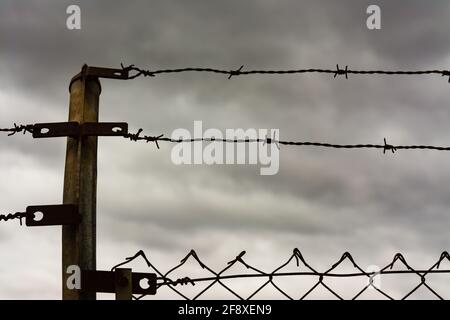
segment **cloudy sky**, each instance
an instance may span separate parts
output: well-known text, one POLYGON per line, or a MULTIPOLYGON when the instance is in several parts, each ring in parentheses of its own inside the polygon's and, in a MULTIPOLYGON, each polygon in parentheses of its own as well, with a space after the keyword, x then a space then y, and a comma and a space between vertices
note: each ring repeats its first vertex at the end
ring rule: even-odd
MULTIPOLYGON (((363 267, 389 264, 396 252, 403 252, 410 265, 428 269, 449 246, 450 153, 431 151, 405 151, 383 154, 381 150, 344 150, 286 147, 280 149, 280 170, 276 176, 260 176, 258 167, 246 165, 210 166, 175 166, 170 159, 172 145, 163 144, 158 151, 154 145, 100 137, 98 166, 97 269, 108 269, 141 249, 160 270, 167 271, 192 249, 215 270, 221 269, 241 251, 246 250, 245 261, 269 272, 290 257, 293 248, 299 248, 310 264, 323 271, 348 250, 363 267)), ((445 69, 450 63, 450 3, 446 1, 297 1, 116 1, 0 1, 0 128, 17 123, 58 122, 67 120, 69 79, 86 63, 94 66, 119 67, 121 62, 151 69, 187 67, 215 67, 229 70, 244 65, 244 69, 335 68, 335 64, 355 69, 445 69), (82 30, 66 29, 66 7, 75 3, 81 7, 82 30), (366 29, 366 7, 372 3, 381 6, 381 30, 366 29)), ((127 121, 132 132, 142 127, 147 134, 169 134, 178 127, 192 130, 194 120, 202 120, 205 128, 278 128, 282 139, 344 143, 382 143, 385 136, 391 144, 450 144, 450 88, 447 80, 438 76, 411 77, 361 76, 333 79, 332 75, 242 76, 227 80, 226 75, 187 73, 124 81, 101 79, 100 121, 127 121)), ((62 203, 65 138, 34 140, 28 135, 4 136, 0 137, 0 213, 22 211, 29 205, 62 203)), ((0 299, 60 299, 61 232, 59 227, 25 228, 16 221, 0 224, 0 299)), ((414 276, 410 282, 396 283, 383 278, 382 287, 398 298, 418 283, 414 276)), ((428 280, 444 297, 450 298, 448 279, 444 276, 428 280)), ((358 291, 347 284, 328 282, 347 298, 358 291)), ((194 275, 200 268, 191 260, 179 275, 194 275)), ((244 294, 259 282, 229 284, 244 294)), ((209 291, 209 298, 228 298, 226 291, 209 291)), ((285 288, 300 298, 301 290, 284 281, 285 288)), ((260 298, 279 298, 273 290, 262 291, 260 298)), ((161 290, 157 298, 175 297, 167 290, 161 290)), ((132 266, 137 270, 147 270, 141 261, 132 266)), ((327 298, 331 296, 319 290, 314 297, 327 298)), ((431 297, 426 291, 419 291, 415 297, 431 297)))

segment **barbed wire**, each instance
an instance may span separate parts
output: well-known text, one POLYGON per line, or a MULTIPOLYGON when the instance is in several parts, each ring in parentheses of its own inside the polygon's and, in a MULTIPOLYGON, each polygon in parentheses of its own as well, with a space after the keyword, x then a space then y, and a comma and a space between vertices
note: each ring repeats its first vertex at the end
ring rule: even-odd
POLYGON ((383 144, 335 144, 318 142, 300 141, 288 141, 276 139, 275 137, 271 138, 267 136, 264 138, 258 138, 250 139, 252 138, 238 139, 239 138, 232 139, 208 137, 192 138, 187 139, 185 138, 175 139, 166 137, 162 134, 157 136, 151 136, 141 135, 144 129, 140 129, 134 134, 127 133, 123 136, 131 141, 139 141, 154 142, 159 150, 159 146, 158 142, 183 143, 204 142, 240 143, 252 143, 275 144, 279 149, 279 145, 302 146, 310 146, 327 148, 346 149, 382 149, 385 154, 387 150, 393 153, 398 150, 412 150, 417 149, 426 150, 450 151, 450 147, 427 145, 396 145, 388 144, 385 137, 383 144))
MULTIPOLYGON (((356 262, 350 253, 345 252, 337 262, 324 272, 318 271, 309 264, 296 247, 291 256, 283 263, 271 272, 265 272, 245 262, 243 258, 246 252, 242 251, 239 255, 218 272, 206 265, 193 249, 182 259, 180 263, 164 272, 153 265, 142 250, 138 251, 135 255, 126 259, 112 268, 113 272, 116 268, 130 263, 140 257, 157 275, 157 289, 168 287, 181 298, 188 300, 195 300, 199 298, 216 285, 222 287, 239 300, 249 300, 253 298, 264 288, 271 287, 286 298, 293 301, 294 298, 276 283, 276 279, 283 277, 308 277, 316 278, 317 282, 300 296, 295 299, 305 300, 320 286, 339 300, 345 300, 342 296, 334 290, 325 281, 330 278, 348 278, 363 277, 367 278, 367 283, 351 299, 358 299, 364 292, 370 288, 374 289, 385 298, 395 300, 393 296, 384 291, 375 282, 376 278, 387 274, 408 275, 415 274, 420 282, 399 299, 406 299, 423 286, 437 298, 443 300, 444 298, 426 282, 426 276, 432 274, 450 274, 450 269, 439 269, 441 263, 445 260, 450 261, 450 256, 447 251, 442 252, 438 260, 430 267, 423 270, 415 269, 409 265, 402 254, 397 253, 391 262, 378 271, 366 272, 356 262), (246 297, 234 290, 223 282, 232 279, 244 279, 247 278, 262 278, 266 281, 257 287, 246 297), (200 277, 196 278, 188 276, 172 279, 171 275, 185 264, 190 259, 196 261, 202 269, 209 272, 212 276, 200 277), (190 298, 176 286, 194 285, 205 281, 208 285, 198 292, 194 297, 190 298), (233 265, 242 265, 253 273, 225 274, 233 265), (348 260, 356 271, 349 273, 340 273, 334 270, 348 260), (307 271, 297 272, 285 272, 281 270, 287 266, 294 261, 297 267, 305 267, 307 271), (396 264, 400 264, 407 270, 392 270, 396 264)), ((142 299, 145 295, 133 296, 136 300, 142 299)))
POLYGON ((0 132, 9 132, 8 136, 11 136, 17 133, 23 132, 23 134, 27 133, 27 132, 32 134, 33 132, 34 125, 17 125, 15 122, 13 128, 0 128, 0 132))
MULTIPOLYGON (((341 149, 382 149, 385 154, 387 150, 393 153, 398 150, 427 150, 450 151, 450 147, 427 145, 396 145, 388 144, 385 137, 383 144, 336 144, 319 142, 301 141, 289 141, 276 139, 276 137, 254 138, 236 138, 232 139, 224 138, 207 137, 193 138, 183 138, 177 139, 164 137, 164 134, 155 136, 141 135, 144 129, 140 128, 136 133, 125 133, 121 136, 135 142, 139 141, 154 142, 159 150, 159 142, 182 143, 205 142, 240 143, 252 143, 275 144, 279 150, 279 145, 298 146, 308 146, 341 149)), ((9 132, 8 136, 11 136, 19 132, 27 133, 33 133, 33 129, 34 125, 18 125, 14 122, 14 128, 0 128, 0 132, 9 132)))
POLYGON ((228 80, 235 76, 246 75, 253 75, 257 74, 262 75, 277 75, 300 74, 312 73, 333 74, 334 79, 335 78, 340 75, 344 76, 347 80, 349 74, 370 75, 431 75, 435 74, 449 77, 448 83, 450 83, 450 70, 420 70, 410 71, 374 70, 355 70, 349 69, 347 65, 342 70, 337 63, 336 69, 327 69, 313 68, 297 69, 275 70, 243 70, 244 66, 243 65, 234 70, 227 70, 215 68, 208 68, 192 67, 152 70, 139 68, 134 65, 125 66, 121 64, 122 69, 128 72, 134 71, 134 75, 129 75, 127 79, 134 79, 141 76, 148 77, 154 77, 160 74, 170 74, 188 72, 200 72, 221 74, 228 75, 228 80))
POLYGON ((5 221, 5 222, 9 220, 18 219, 20 220, 20 225, 22 225, 22 219, 26 218, 27 217, 27 213, 25 212, 17 212, 13 214, 12 213, 6 214, 0 214, 0 221, 5 221))

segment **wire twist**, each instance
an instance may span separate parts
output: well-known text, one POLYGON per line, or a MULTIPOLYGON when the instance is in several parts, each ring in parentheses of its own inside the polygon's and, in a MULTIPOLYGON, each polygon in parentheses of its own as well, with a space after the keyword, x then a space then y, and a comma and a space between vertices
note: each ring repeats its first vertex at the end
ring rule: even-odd
POLYGON ((34 125, 17 125, 15 122, 14 124, 14 128, 0 128, 0 132, 11 132, 7 135, 10 136, 14 135, 17 133, 23 132, 23 134, 27 133, 27 132, 32 134, 33 132, 34 125))
POLYGON ((25 212, 17 212, 13 214, 9 213, 10 214, 0 214, 0 221, 5 221, 5 222, 9 220, 18 219, 20 220, 20 225, 22 225, 22 219, 26 218, 27 217, 27 213, 25 212))

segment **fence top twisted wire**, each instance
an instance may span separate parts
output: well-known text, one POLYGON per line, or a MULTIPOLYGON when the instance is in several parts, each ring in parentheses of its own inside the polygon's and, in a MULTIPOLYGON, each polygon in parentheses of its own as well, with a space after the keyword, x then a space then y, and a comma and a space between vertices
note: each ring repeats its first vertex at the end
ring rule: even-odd
MULTIPOLYGON (((399 253, 395 254, 393 260, 378 271, 366 271, 357 263, 350 253, 346 252, 331 267, 324 271, 319 271, 310 265, 299 250, 295 248, 287 260, 270 272, 263 271, 246 262, 243 258, 246 252, 242 252, 229 262, 219 272, 215 271, 199 258, 196 252, 192 250, 176 265, 164 273, 150 261, 142 250, 138 251, 135 255, 127 258, 112 268, 114 270, 119 267, 130 263, 138 258, 142 258, 148 267, 157 273, 158 279, 157 288, 168 287, 180 297, 187 300, 191 299, 176 286, 190 285, 194 286, 196 283, 205 282, 209 283, 206 287, 194 296, 191 300, 196 300, 216 285, 220 285, 239 300, 250 300, 265 287, 271 287, 289 300, 295 299, 284 290, 276 283, 276 279, 282 277, 312 277, 317 279, 316 283, 300 297, 300 300, 306 299, 319 286, 325 289, 337 299, 343 300, 342 296, 334 290, 324 281, 328 278, 344 278, 365 277, 369 281, 352 299, 358 299, 368 288, 372 288, 389 300, 393 300, 395 298, 374 284, 374 279, 378 276, 389 274, 412 274, 418 277, 419 283, 400 299, 406 299, 423 286, 438 299, 444 298, 426 282, 426 276, 432 274, 450 274, 450 269, 439 269, 442 261, 450 261, 450 256, 447 251, 442 252, 439 258, 431 267, 423 269, 415 269, 408 263, 403 255, 399 253), (230 279, 243 279, 246 278, 263 278, 267 280, 255 289, 248 297, 244 297, 223 282, 230 279), (209 272, 211 276, 193 278, 188 276, 172 279, 171 275, 185 264, 189 259, 193 259, 201 268, 209 272), (225 274, 233 265, 241 265, 252 272, 243 274, 225 274), (356 271, 349 273, 339 272, 335 270, 346 261, 349 261, 356 271), (297 267, 304 267, 308 271, 294 272, 285 272, 281 270, 294 261, 297 267), (399 265, 406 270, 393 270, 395 265, 399 265)), ((140 299, 145 296, 135 296, 134 299, 140 299)))

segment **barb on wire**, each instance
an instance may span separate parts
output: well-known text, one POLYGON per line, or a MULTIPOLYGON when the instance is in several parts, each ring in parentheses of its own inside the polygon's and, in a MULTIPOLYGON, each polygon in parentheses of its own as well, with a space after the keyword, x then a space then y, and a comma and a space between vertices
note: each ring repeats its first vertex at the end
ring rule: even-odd
MULTIPOLYGON (((320 286, 339 300, 344 300, 344 294, 338 293, 330 283, 330 279, 342 278, 346 279, 359 278, 366 280, 361 290, 351 296, 352 301, 360 298, 363 293, 369 289, 373 289, 383 297, 390 300, 400 299, 405 300, 422 287, 429 291, 437 299, 445 299, 427 283, 427 276, 434 274, 450 274, 450 269, 440 269, 440 264, 445 260, 450 263, 450 256, 447 251, 443 252, 438 260, 431 267, 423 269, 416 269, 410 266, 402 254, 397 253, 389 264, 377 271, 366 271, 357 263, 350 253, 345 252, 337 262, 333 264, 328 270, 321 272, 314 268, 308 263, 299 250, 295 248, 289 258, 271 272, 265 272, 244 261, 245 250, 241 252, 236 258, 227 263, 225 267, 217 272, 206 265, 193 249, 181 262, 164 273, 153 265, 142 250, 132 257, 128 258, 123 262, 114 267, 113 270, 119 266, 130 263, 138 257, 143 258, 149 268, 153 269, 158 274, 157 283, 157 288, 167 287, 176 293, 180 297, 187 300, 196 300, 219 285, 240 300, 251 300, 264 288, 271 288, 288 299, 306 299, 320 286), (381 279, 387 275, 394 275, 398 277, 412 275, 417 276, 418 285, 414 285, 405 295, 397 296, 389 293, 382 289, 382 285, 376 283, 375 278, 381 279), (226 284, 226 280, 235 279, 245 280, 251 278, 259 278, 267 280, 262 284, 256 285, 248 296, 244 296, 226 284), (172 275, 184 265, 189 259, 194 259, 199 266, 209 272, 212 276, 194 277, 187 275, 173 279, 172 275), (304 293, 300 288, 296 286, 297 297, 287 293, 286 283, 283 285, 276 280, 285 277, 299 279, 312 278, 318 279, 311 287, 303 288, 304 293), (207 283, 207 286, 191 297, 184 293, 182 289, 176 289, 177 286, 195 285, 197 283, 207 283), (234 265, 242 265, 251 273, 237 273, 233 274, 225 273, 234 265), (340 272, 336 269, 348 260, 355 271, 340 272), (288 272, 282 270, 295 260, 297 268, 302 268, 302 270, 288 272), (393 266, 397 264, 401 264, 402 270, 393 266)), ((133 297, 139 300, 145 296, 133 297)))
POLYGON ((150 76, 150 77, 154 77, 155 76, 152 71, 137 68, 133 65, 126 67, 121 63, 121 66, 123 70, 128 72, 132 71, 136 71, 136 74, 132 75, 134 76, 129 76, 128 79, 134 79, 142 75, 145 77, 150 76))
POLYGON ((229 75, 228 79, 231 79, 232 76, 237 76, 241 74, 241 71, 244 66, 242 65, 239 69, 235 70, 229 71, 229 75))
POLYGON ((17 212, 13 214, 9 213, 10 214, 0 214, 0 221, 5 221, 5 222, 9 220, 18 219, 20 220, 20 225, 22 225, 22 219, 26 218, 27 217, 27 213, 25 212, 17 212))
POLYGON ((391 150, 393 154, 394 152, 395 154, 395 152, 397 148, 398 147, 393 146, 389 144, 387 144, 386 139, 385 137, 384 140, 384 144, 383 153, 384 155, 387 150, 391 150))
POLYGON ((162 134, 158 136, 140 136, 143 130, 144 129, 140 128, 137 133, 133 134, 128 133, 124 134, 124 138, 130 139, 130 141, 135 141, 144 140, 148 143, 149 142, 155 142, 156 145, 158 149, 160 148, 158 142, 159 141, 169 141, 165 139, 167 138, 163 138, 163 134, 162 134))
POLYGON ((348 79, 348 66, 346 66, 344 70, 340 69, 338 63, 336 66, 336 72, 334 74, 334 78, 335 78, 339 75, 345 75, 345 78, 348 79))
POLYGON ((299 69, 273 70, 242 70, 243 66, 236 70, 229 70, 214 68, 191 67, 167 69, 146 70, 132 65, 125 67, 122 63, 121 65, 122 69, 129 72, 134 70, 135 74, 129 76, 128 79, 134 79, 140 76, 148 77, 146 76, 154 77, 160 74, 170 74, 188 72, 197 72, 212 73, 228 75, 228 79, 234 76, 247 75, 253 75, 257 74, 262 75, 277 75, 298 74, 313 73, 332 74, 335 79, 339 75, 344 75, 347 80, 349 74, 370 75, 407 75, 411 76, 416 75, 432 75, 434 74, 449 77, 448 81, 450 84, 450 70, 413 70, 409 71, 399 70, 355 70, 349 69, 347 65, 345 69, 341 69, 337 63, 336 69, 309 68, 299 69))
POLYGON ((15 122, 14 124, 14 128, 0 128, 0 132, 9 132, 8 136, 11 136, 17 133, 23 132, 23 134, 27 133, 27 132, 32 134, 33 132, 34 125, 17 125, 15 122))
POLYGON ((306 146, 341 149, 382 149, 384 155, 389 149, 393 153, 398 150, 425 150, 450 151, 450 147, 446 147, 429 145, 394 145, 388 144, 386 138, 384 138, 384 144, 335 144, 318 142, 296 141, 287 141, 269 137, 251 139, 247 138, 243 139, 239 139, 235 138, 233 139, 209 137, 176 139, 166 137, 162 134, 157 136, 153 136, 139 135, 144 131, 140 128, 136 134, 132 134, 128 133, 124 135, 124 137, 133 141, 143 140, 147 142, 155 142, 159 150, 159 146, 158 142, 182 143, 205 142, 241 143, 252 143, 275 144, 279 150, 279 145, 298 146, 306 146))

